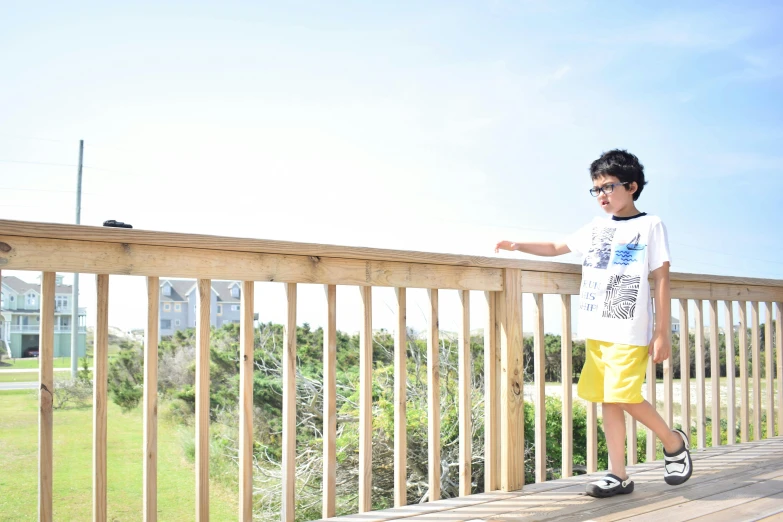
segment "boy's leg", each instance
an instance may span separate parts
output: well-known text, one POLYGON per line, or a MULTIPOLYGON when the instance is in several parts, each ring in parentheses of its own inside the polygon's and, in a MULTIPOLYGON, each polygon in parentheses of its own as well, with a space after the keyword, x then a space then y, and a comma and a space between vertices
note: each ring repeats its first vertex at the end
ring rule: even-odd
MULTIPOLYGON (((646 399, 640 403, 633 404, 629 403, 619 405, 635 419, 640 422, 653 431, 662 442, 665 450, 669 453, 673 453, 680 450, 683 444, 683 440, 679 434, 671 429, 657 411, 646 399)), ((607 445, 608 443, 608 434, 607 436, 607 445)))
POLYGON ((627 479, 625 463, 625 439, 626 435, 625 422, 625 414, 623 409, 620 405, 613 403, 602 403, 602 412, 604 428, 610 463, 610 472, 623 480, 627 479))

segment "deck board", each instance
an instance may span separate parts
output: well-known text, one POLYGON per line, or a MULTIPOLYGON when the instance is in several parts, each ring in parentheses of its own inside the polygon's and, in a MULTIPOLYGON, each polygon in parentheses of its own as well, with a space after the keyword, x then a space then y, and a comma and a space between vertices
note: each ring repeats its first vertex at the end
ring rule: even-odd
POLYGON ((783 520, 783 436, 744 444, 693 451, 694 473, 687 483, 678 487, 667 486, 663 480, 662 462, 645 463, 627 468, 637 487, 633 493, 608 499, 595 499, 584 494, 585 483, 603 476, 604 472, 526 486, 520 491, 506 493, 496 492, 376 512, 327 519, 333 522, 384 522, 396 520, 441 522, 496 521, 510 522, 538 520, 579 521, 659 521, 664 518, 668 522, 703 519, 716 520, 783 520))

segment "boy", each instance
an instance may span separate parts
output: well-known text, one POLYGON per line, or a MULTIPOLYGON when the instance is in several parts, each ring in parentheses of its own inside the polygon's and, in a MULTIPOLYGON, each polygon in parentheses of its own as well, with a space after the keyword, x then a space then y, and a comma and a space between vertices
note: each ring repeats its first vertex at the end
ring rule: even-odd
POLYGON ((625 465, 625 412, 652 430, 663 443, 665 456, 664 479, 670 485, 681 485, 691 476, 692 470, 688 436, 680 430, 670 430, 653 405, 643 399, 641 391, 649 356, 658 364, 671 356, 670 317, 669 255, 666 230, 660 219, 638 211, 635 205, 646 183, 643 168, 636 156, 623 150, 613 150, 604 154, 590 165, 590 173, 593 184, 590 193, 611 218, 597 218, 562 243, 544 243, 499 241, 494 250, 514 250, 541 256, 556 256, 575 251, 583 256, 583 274, 580 293, 579 332, 586 340, 586 359, 577 388, 579 396, 588 401, 601 403, 610 464, 610 473, 602 479, 587 485, 587 495, 605 497, 633 492, 634 484, 627 475, 625 465), (656 313, 654 331, 652 321, 653 313, 648 277, 654 278, 656 313))

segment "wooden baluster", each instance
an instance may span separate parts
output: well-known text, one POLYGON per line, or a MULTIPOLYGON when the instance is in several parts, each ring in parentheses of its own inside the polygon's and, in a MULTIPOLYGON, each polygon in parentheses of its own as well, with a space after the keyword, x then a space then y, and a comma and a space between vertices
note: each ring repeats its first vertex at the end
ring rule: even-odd
POLYGON ((719 334, 717 300, 709 300, 710 318, 710 363, 711 367, 710 376, 712 398, 711 396, 712 436, 712 447, 720 446, 721 441, 720 408, 720 373, 719 342, 719 334))
POLYGON ((336 416, 336 363, 336 285, 324 285, 327 311, 327 319, 324 334, 323 359, 324 391, 324 425, 323 429, 324 445, 323 482, 322 514, 323 518, 329 518, 335 516, 336 510, 336 474, 337 470, 336 451, 336 416))
POLYGON ((429 487, 428 500, 432 502, 440 499, 441 450, 440 445, 440 388, 439 347, 438 289, 429 289, 429 295, 430 303, 428 317, 429 325, 427 343, 428 389, 428 481, 429 487))
POLYGON ((197 286, 198 303, 196 337, 196 409, 195 413, 196 425, 195 441, 196 449, 195 455, 196 473, 196 521, 209 521, 209 424, 210 402, 209 390, 210 384, 210 335, 211 281, 207 279, 198 279, 197 286))
POLYGON ((360 387, 359 452, 359 513, 371 511, 372 507, 371 499, 372 487, 372 338, 372 286, 361 286, 360 291, 363 308, 363 318, 360 333, 360 387))
POLYGON ((761 389, 760 348, 759 303, 756 301, 751 302, 752 332, 752 367, 753 389, 753 426, 754 440, 761 440, 761 389))
POLYGON ((458 390, 459 397, 458 401, 459 431, 459 496, 467 496, 471 494, 472 472, 472 460, 471 381, 472 370, 470 344, 470 293, 467 289, 460 291, 462 317, 459 337, 458 368, 458 390))
POLYGON ((159 326, 160 281, 158 277, 148 277, 146 281, 147 285, 147 323, 145 331, 144 360, 143 419, 143 445, 144 449, 143 482, 143 521, 148 522, 153 522, 157 520, 157 459, 158 405, 157 385, 158 381, 158 350, 159 326))
POLYGON ((97 300, 97 310, 93 367, 94 376, 93 439, 93 521, 98 522, 105 522, 107 518, 107 423, 108 389, 108 317, 109 275, 101 274, 96 276, 97 300))
POLYGON ((680 313, 680 330, 679 334, 680 348, 680 371, 681 393, 681 425, 683 430, 691 440, 690 391, 690 347, 689 326, 688 299, 679 299, 680 313))
POLYGON ((597 466, 598 454, 597 447, 598 443, 597 438, 597 403, 592 402, 588 402, 586 407, 587 413, 587 453, 586 464, 588 473, 593 473, 597 471, 597 466))
MULTIPOLYGON (((653 408, 657 410, 657 386, 656 366, 651 355, 648 360, 646 379, 648 399, 653 408)), ((657 457, 657 451, 656 442, 657 438, 653 430, 647 429, 646 458, 647 462, 655 461, 657 457)))
POLYGON ((735 375, 736 371, 735 364, 735 356, 733 328, 733 303, 730 301, 724 301, 726 312, 726 327, 725 332, 726 354, 727 392, 727 444, 731 445, 735 444, 736 438, 736 402, 735 375))
POLYGON ((774 374, 773 357, 774 357, 772 345, 773 337, 772 325, 773 319, 773 311, 771 302, 766 302, 765 323, 765 361, 766 399, 766 416, 767 422, 766 437, 771 438, 775 436, 774 429, 775 422, 774 401, 774 374))
POLYGON ((500 374, 501 396, 501 414, 500 418, 501 432, 501 489, 506 492, 520 489, 524 483, 524 433, 523 376, 524 371, 523 354, 522 323, 521 270, 508 268, 503 270, 503 290, 500 294, 497 314, 501 329, 501 370, 500 374))
POLYGON ((674 428, 673 407, 673 366, 671 354, 663 363, 663 380, 664 402, 664 419, 670 428, 674 428))
POLYGON ((783 436, 783 303, 779 301, 776 305, 776 344, 777 366, 777 382, 778 416, 778 434, 783 436))
POLYGON ((253 399, 254 343, 255 334, 254 321, 254 282, 245 280, 242 285, 240 308, 240 335, 241 339, 239 417, 239 518, 243 522, 252 522, 253 494, 253 399))
POLYGON ((749 403, 748 380, 748 368, 747 315, 747 304, 744 300, 739 302, 739 334, 738 334, 740 374, 740 400, 741 406, 740 410, 741 436, 741 443, 745 443, 749 441, 749 403))
POLYGON ((282 501, 281 510, 283 522, 294 522, 295 518, 296 440, 296 346, 297 328, 296 324, 297 308, 297 285, 293 283, 285 283, 287 315, 284 334, 283 373, 283 402, 282 419, 283 423, 282 444, 282 501))
POLYGON ((546 440, 547 436, 546 431, 545 377, 545 360, 546 362, 544 327, 544 303, 543 294, 537 293, 533 295, 534 301, 534 371, 535 405, 535 472, 536 482, 546 482, 546 440))
POLYGON ((561 471, 563 479, 572 476, 573 472, 572 466, 573 462, 573 428, 572 367, 573 363, 572 356, 571 301, 571 296, 567 294, 561 295, 562 305, 561 366, 562 394, 562 456, 561 471))
POLYGON ((695 300, 695 321, 696 325, 695 348, 696 390, 697 408, 697 447, 703 450, 706 446, 706 416, 705 369, 704 323, 703 312, 703 304, 701 300, 695 300))
POLYGON ((500 294, 496 292, 486 291, 485 296, 487 303, 487 319, 484 334, 485 425, 485 492, 495 491, 499 488, 500 466, 499 435, 500 401, 498 372, 499 358, 499 351, 497 346, 499 325, 497 318, 497 299, 500 294))
POLYGON ((53 518, 53 504, 52 499, 53 475, 53 395, 54 391, 53 374, 53 362, 56 278, 56 274, 52 272, 44 272, 42 278, 40 329, 39 334, 39 419, 38 442, 38 521, 43 522, 51 522, 53 518))
POLYGON ((395 293, 397 301, 397 326, 395 336, 394 370, 395 380, 395 385, 394 464, 394 474, 395 480, 394 491, 395 507, 407 506, 407 412, 406 408, 407 396, 407 297, 405 288, 396 288, 395 293))
POLYGON ((627 445, 627 465, 634 465, 638 463, 638 454, 637 431, 637 422, 631 415, 627 414, 625 415, 626 423, 627 445))

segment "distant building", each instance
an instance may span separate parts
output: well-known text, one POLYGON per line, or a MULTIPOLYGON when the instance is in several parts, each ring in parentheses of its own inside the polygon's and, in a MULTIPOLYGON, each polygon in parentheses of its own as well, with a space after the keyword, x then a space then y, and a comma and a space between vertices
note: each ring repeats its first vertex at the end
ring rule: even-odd
MULTIPOLYGON (((197 286, 195 280, 170 279, 161 279, 160 284, 160 320, 159 329, 160 336, 168 336, 179 330, 196 327, 197 311, 197 286)), ((216 328, 229 323, 240 323, 241 288, 242 282, 238 281, 212 281, 212 288, 210 302, 210 324, 216 328)))

